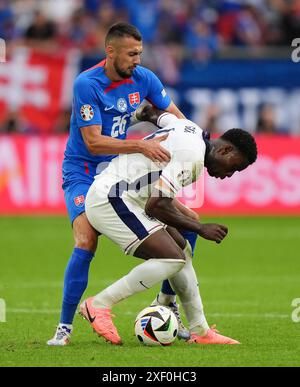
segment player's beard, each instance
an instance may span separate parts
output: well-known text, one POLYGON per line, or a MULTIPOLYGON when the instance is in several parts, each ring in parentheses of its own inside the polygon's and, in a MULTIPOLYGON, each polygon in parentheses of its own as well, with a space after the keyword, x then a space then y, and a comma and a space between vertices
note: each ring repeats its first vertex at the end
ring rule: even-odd
POLYGON ((120 77, 124 79, 127 79, 131 77, 134 70, 132 70, 132 71, 128 69, 127 71, 122 70, 119 66, 116 60, 114 63, 114 66, 115 70, 120 77))

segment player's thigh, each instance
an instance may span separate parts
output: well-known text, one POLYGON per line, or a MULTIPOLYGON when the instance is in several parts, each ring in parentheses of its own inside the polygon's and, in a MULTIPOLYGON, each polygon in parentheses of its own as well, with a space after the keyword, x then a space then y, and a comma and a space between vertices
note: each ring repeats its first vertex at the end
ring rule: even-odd
POLYGON ((90 224, 87 219, 85 212, 85 204, 87 193, 90 187, 91 183, 88 179, 85 183, 82 179, 78 177, 78 179, 74 179, 68 182, 65 182, 63 186, 64 188, 64 193, 65 201, 68 212, 69 217, 73 228, 73 234, 75 242, 75 247, 81 248, 86 250, 95 252, 97 248, 98 238, 99 234, 90 224))
POLYGON ((160 229, 147 237, 136 249, 134 253, 134 256, 145 259, 156 258, 161 258, 168 259, 166 258, 177 259, 185 259, 183 251, 169 233, 164 229, 160 229))
POLYGON ((91 184, 88 180, 84 182, 78 178, 78 180, 75 178, 63 184, 65 202, 71 224, 73 225, 74 220, 80 215, 85 212, 85 204, 87 193, 89 189, 91 184))
POLYGON ((184 249, 186 245, 186 241, 182 234, 175 228, 170 226, 169 225, 166 229, 166 230, 169 234, 175 241, 180 248, 183 249, 184 249))
POLYGON ((99 232, 92 227, 87 218, 85 212, 84 212, 77 216, 73 222, 73 234, 75 242, 75 246, 86 250, 95 252, 97 248, 99 232))
POLYGON ((165 227, 162 223, 155 219, 147 217, 143 208, 133 201, 123 197, 117 197, 109 198, 99 194, 98 190, 92 188, 87 196, 86 207, 86 212, 88 219, 93 227, 101 233, 105 235, 121 247, 125 254, 133 255, 138 246, 153 233, 165 227))

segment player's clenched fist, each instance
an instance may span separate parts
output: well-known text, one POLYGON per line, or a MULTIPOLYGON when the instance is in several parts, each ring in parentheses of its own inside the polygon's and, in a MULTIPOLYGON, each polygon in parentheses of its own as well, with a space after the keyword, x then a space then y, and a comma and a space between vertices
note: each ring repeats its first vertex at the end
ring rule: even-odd
POLYGON ((198 234, 202 237, 206 239, 214 241, 217 243, 219 243, 224 239, 228 232, 228 228, 226 226, 218 224, 210 223, 206 223, 208 224, 201 224, 199 228, 198 234))

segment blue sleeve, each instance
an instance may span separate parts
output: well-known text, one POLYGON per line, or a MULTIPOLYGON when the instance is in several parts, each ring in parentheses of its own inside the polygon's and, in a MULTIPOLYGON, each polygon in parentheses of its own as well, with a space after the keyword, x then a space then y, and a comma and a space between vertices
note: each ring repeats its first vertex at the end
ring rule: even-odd
POLYGON ((97 125, 101 125, 102 123, 101 115, 100 111, 99 102, 95 87, 91 81, 80 76, 75 80, 74 87, 73 110, 76 121, 79 128, 84 126, 97 125))
POLYGON ((164 110, 169 106, 171 102, 171 98, 170 97, 166 92, 161 82, 158 78, 152 71, 148 70, 147 69, 148 85, 149 85, 148 92, 146 99, 159 109, 164 110))

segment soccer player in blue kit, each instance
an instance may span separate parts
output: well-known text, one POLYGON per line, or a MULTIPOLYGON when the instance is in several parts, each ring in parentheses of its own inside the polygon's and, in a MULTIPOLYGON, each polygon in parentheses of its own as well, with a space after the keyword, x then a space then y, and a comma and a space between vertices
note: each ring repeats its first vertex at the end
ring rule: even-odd
POLYGON ((94 179, 117 154, 141 153, 153 161, 168 162, 170 158, 170 153, 160 146, 160 142, 166 139, 167 135, 147 141, 141 140, 126 140, 126 133, 132 116, 142 101, 146 99, 158 108, 169 112, 180 118, 184 117, 168 95, 159 79, 149 70, 139 65, 142 52, 142 38, 138 30, 132 25, 125 23, 117 23, 112 26, 107 33, 105 41, 106 59, 77 77, 74 84, 74 94, 70 127, 70 133, 64 156, 63 167, 63 185, 65 200, 73 230, 75 246, 65 272, 62 308, 60 322, 52 339, 47 342, 48 345, 68 345, 72 331, 72 324, 75 312, 88 281, 88 274, 90 263, 96 251, 99 234, 88 222, 85 212, 85 200, 86 194, 94 179))

